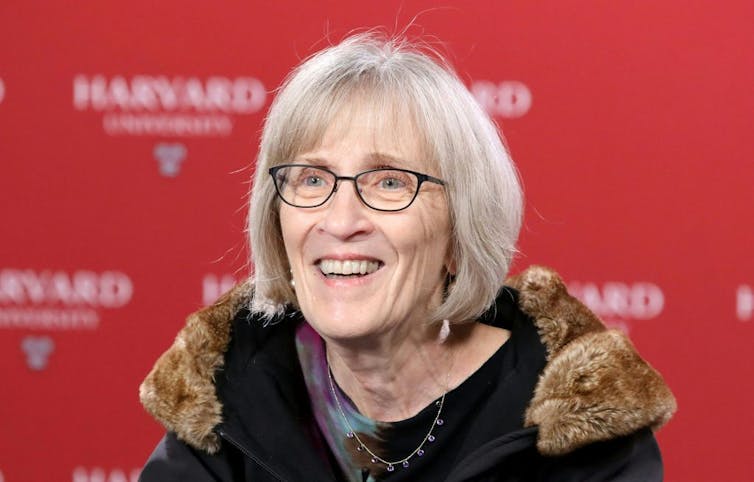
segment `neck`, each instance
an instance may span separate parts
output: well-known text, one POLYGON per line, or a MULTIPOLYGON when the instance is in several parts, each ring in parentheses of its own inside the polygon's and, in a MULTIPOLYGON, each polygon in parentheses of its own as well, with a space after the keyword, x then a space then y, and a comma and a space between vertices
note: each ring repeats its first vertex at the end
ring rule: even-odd
POLYGON ((410 418, 449 390, 454 361, 463 338, 458 327, 453 327, 453 334, 443 342, 440 338, 440 324, 387 337, 373 337, 367 342, 342 342, 326 339, 327 355, 332 373, 339 386, 349 397, 363 415, 376 420, 390 422, 410 418))

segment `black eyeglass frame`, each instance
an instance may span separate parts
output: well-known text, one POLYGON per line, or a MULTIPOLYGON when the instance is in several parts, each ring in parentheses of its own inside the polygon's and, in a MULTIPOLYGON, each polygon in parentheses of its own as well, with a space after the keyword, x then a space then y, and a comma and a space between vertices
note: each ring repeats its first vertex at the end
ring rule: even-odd
POLYGON ((424 182, 430 182, 444 186, 447 184, 441 179, 425 174, 406 169, 399 168, 385 167, 372 169, 361 172, 353 176, 339 176, 328 168, 306 164, 284 164, 269 168, 268 172, 272 178, 278 197, 285 203, 293 207, 307 209, 319 207, 325 204, 337 190, 339 185, 339 181, 343 180, 352 181, 357 195, 363 204, 373 210, 384 212, 398 212, 409 208, 416 198, 424 182), (364 198, 358 186, 357 179, 363 175, 380 171, 397 171, 407 173, 415 176, 418 181, 414 195, 407 205, 399 209, 385 209, 377 208, 369 204, 364 198), (281 169, 291 167, 315 168, 326 172, 332 175, 335 179, 331 192, 327 195, 323 201, 318 204, 311 206, 300 206, 287 201, 281 192, 277 181, 276 174, 281 169))

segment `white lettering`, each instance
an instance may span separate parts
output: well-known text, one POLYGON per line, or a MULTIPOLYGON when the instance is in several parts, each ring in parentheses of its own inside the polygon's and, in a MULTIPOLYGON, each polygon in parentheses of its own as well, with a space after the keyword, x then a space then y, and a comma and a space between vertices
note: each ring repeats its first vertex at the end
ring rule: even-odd
POLYGON ((99 293, 99 304, 106 307, 113 308, 121 307, 130 301, 133 293, 133 286, 129 277, 122 273, 113 271, 103 273, 100 278, 99 293))
POLYGON ((77 467, 73 470, 72 477, 72 482, 137 482, 140 474, 140 469, 132 469, 129 474, 127 470, 116 468, 109 471, 100 467, 84 468, 86 467, 77 467))
POLYGON ((200 81, 194 78, 189 78, 185 83, 183 97, 184 95, 184 105, 187 107, 191 107, 197 111, 205 111, 204 92, 203 87, 200 81))
POLYGON ((208 274, 204 276, 202 284, 202 299, 205 306, 213 303, 223 294, 228 291, 238 283, 232 275, 226 274, 219 277, 212 274, 208 274))
POLYGON ((737 290, 736 299, 736 310, 738 319, 742 321, 749 321, 754 313, 754 293, 749 285, 740 285, 737 290))
POLYGON ((132 89, 132 98, 131 107, 134 109, 148 110, 152 111, 156 110, 159 104, 157 94, 157 89, 152 87, 152 83, 150 77, 139 75, 133 78, 131 83, 132 89))
POLYGON ((247 114, 259 111, 264 105, 266 98, 266 92, 262 82, 255 78, 237 78, 233 84, 231 104, 235 112, 247 114))
POLYGON ((129 110, 131 107, 131 95, 128 82, 122 76, 116 76, 110 80, 109 88, 107 93, 110 106, 113 107, 118 107, 123 110, 129 110))
POLYGON ((52 272, 48 271, 36 272, 32 270, 2 269, 0 273, 0 303, 9 304, 54 305, 77 306, 86 305, 94 307, 117 308, 126 304, 131 300, 133 293, 133 284, 126 274, 115 271, 99 273, 81 270, 71 274, 61 271, 52 272))
POLYGON ((84 76, 79 75, 74 77, 73 86, 73 104, 76 110, 85 110, 89 104, 90 94, 90 88, 89 84, 84 76))
MULTIPOLYGON (((157 94, 159 101, 159 106, 168 111, 173 110, 178 108, 178 99, 176 93, 176 88, 173 87, 173 82, 163 76, 161 76, 151 80, 152 86, 157 94)), ((175 83, 180 82, 180 79, 175 79, 175 83)))
POLYGON ((263 84, 259 79, 251 77, 240 77, 233 79, 221 77, 210 77, 204 81, 195 77, 184 78, 180 77, 169 79, 163 76, 136 75, 130 78, 122 76, 114 76, 108 79, 100 75, 89 77, 85 75, 76 75, 73 81, 73 105, 78 110, 92 109, 96 111, 105 111, 117 109, 123 111, 171 112, 182 111, 247 114, 257 112, 263 108, 266 101, 267 94, 263 84))
POLYGON ((52 330, 92 330, 98 327, 100 320, 96 311, 92 309, 65 309, 43 308, 10 308, 0 307, 0 329, 29 329, 52 330))
POLYGON ((477 100, 487 113, 493 116, 498 116, 506 118, 517 118, 523 116, 530 110, 532 103, 532 96, 531 92, 527 86, 521 82, 517 81, 503 81, 497 84, 484 80, 472 82, 470 90, 477 100))
POLYGON ((207 80, 207 95, 208 103, 215 109, 222 111, 230 111, 232 98, 231 92, 233 85, 230 80, 222 77, 212 77, 207 80))
POLYGON ((103 128, 108 135, 149 135, 172 136, 227 136, 232 133, 233 122, 229 116, 223 115, 141 114, 115 113, 103 115, 103 128))
POLYGON ((104 90, 105 81, 102 76, 96 76, 89 80, 84 75, 78 75, 74 78, 73 91, 73 101, 74 107, 78 110, 85 110, 90 107, 96 110, 101 110, 106 108, 104 90))
POLYGON ((663 310, 665 301, 663 291, 656 284, 645 282, 638 282, 630 284, 619 282, 607 282, 600 286, 594 283, 569 283, 569 291, 599 316, 610 318, 639 319, 643 320, 655 318, 660 315, 663 310))

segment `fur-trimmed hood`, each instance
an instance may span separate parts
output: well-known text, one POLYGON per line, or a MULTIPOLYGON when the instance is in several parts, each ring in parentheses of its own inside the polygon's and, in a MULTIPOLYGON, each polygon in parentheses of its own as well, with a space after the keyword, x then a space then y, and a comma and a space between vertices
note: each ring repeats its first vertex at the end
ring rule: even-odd
MULTIPOLYGON (((566 286, 553 270, 535 266, 509 279, 507 284, 519 292, 519 308, 533 319, 547 352, 548 362, 541 375, 525 416, 525 426, 538 426, 537 448, 543 455, 561 455, 591 443, 629 434, 646 427, 657 429, 669 420, 676 408, 675 399, 659 374, 640 357, 626 335, 616 330, 608 330, 596 316, 567 292, 566 286)), ((236 287, 212 305, 190 316, 171 347, 161 356, 140 387, 140 399, 146 410, 168 429, 194 448, 210 453, 219 450, 219 439, 214 430, 222 421, 222 405, 215 391, 215 372, 223 366, 225 352, 230 342, 232 322, 238 311, 248 305, 252 286, 245 283, 236 287)))

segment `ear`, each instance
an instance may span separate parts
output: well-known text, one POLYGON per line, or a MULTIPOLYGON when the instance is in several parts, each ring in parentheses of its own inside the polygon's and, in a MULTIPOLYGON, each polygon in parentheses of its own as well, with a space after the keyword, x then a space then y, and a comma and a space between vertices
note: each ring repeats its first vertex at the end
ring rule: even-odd
POLYGON ((452 253, 448 253, 444 264, 446 272, 451 276, 455 276, 457 272, 457 268, 455 258, 452 253))
POLYGON ((445 271, 447 271, 449 275, 455 277, 457 269, 456 268, 456 260, 454 259, 450 259, 445 262, 445 271))

